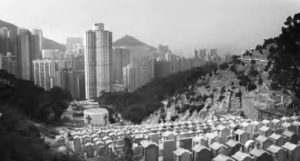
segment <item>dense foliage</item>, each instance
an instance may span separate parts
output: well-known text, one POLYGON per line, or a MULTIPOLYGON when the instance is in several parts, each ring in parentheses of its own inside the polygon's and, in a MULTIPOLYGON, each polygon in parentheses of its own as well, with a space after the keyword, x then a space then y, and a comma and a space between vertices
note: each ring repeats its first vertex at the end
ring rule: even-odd
POLYGON ((132 93, 125 92, 121 92, 103 93, 99 98, 99 103, 101 107, 110 106, 120 113, 124 119, 128 120, 134 123, 140 123, 143 119, 151 114, 156 110, 157 110, 164 105, 160 102, 164 99, 166 99, 178 93, 182 93, 188 86, 196 84, 197 81, 200 77, 210 73, 217 70, 217 65, 213 63, 209 63, 202 67, 199 67, 171 75, 167 77, 154 80, 132 93))
POLYGON ((269 75, 272 81, 274 87, 280 87, 294 92, 299 99, 300 95, 300 13, 296 13, 293 17, 288 17, 284 24, 282 28, 282 33, 277 37, 266 40, 265 41, 262 48, 268 49, 269 53, 268 58, 268 65, 266 70, 269 70, 269 75))
POLYGON ((19 79, 17 79, 2 69, 0 72, 0 78, 4 80, 0 85, 0 104, 4 105, 8 105, 14 108, 31 119, 38 121, 50 123, 59 120, 61 116, 64 111, 68 106, 69 101, 71 101, 72 97, 70 93, 58 87, 55 87, 46 92, 44 89, 34 85, 33 82, 19 79))
POLYGON ((34 85, 32 82, 18 79, 4 71, 0 69, 0 150, 0 161, 49 161, 74 160, 73 156, 63 155, 54 155, 53 150, 44 141, 41 136, 41 133, 45 134, 52 130, 47 129, 45 133, 42 125, 39 125, 32 121, 52 123, 60 118, 63 112, 67 107, 68 102, 72 99, 69 93, 57 87, 47 91, 34 85))
POLYGON ((0 112, 3 114, 0 118, 0 160, 3 161, 15 160, 18 161, 29 161, 44 160, 46 153, 45 153, 47 148, 42 139, 40 139, 40 135, 38 130, 27 118, 20 114, 11 107, 0 106, 0 112))

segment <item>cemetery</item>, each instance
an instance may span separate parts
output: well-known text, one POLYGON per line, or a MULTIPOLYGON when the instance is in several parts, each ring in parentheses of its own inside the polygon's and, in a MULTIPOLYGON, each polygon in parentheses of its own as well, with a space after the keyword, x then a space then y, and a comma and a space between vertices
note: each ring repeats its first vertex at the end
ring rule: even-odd
POLYGON ((130 138, 132 142, 133 159, 143 161, 261 161, 300 161, 300 146, 299 142, 300 120, 300 116, 284 117, 280 119, 257 121, 243 118, 239 116, 231 115, 224 115, 203 121, 187 121, 164 123, 118 126, 101 126, 91 125, 81 128, 75 128, 71 130, 60 131, 60 135, 56 137, 56 143, 62 146, 67 146, 72 151, 79 154, 87 160, 112 160, 112 158, 117 158, 121 159, 125 154, 127 146, 124 141, 125 138, 130 138))

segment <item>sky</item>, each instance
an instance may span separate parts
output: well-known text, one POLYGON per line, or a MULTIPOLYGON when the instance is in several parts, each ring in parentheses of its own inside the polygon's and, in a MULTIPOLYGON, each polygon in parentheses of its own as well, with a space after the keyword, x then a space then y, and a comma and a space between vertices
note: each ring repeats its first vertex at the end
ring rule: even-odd
POLYGON ((95 22, 103 22, 106 29, 113 32, 113 39, 116 40, 125 35, 131 35, 148 44, 155 46, 159 44, 169 45, 173 52, 190 56, 195 48, 219 48, 225 51, 239 52, 246 49, 254 48, 265 39, 279 35, 283 23, 288 16, 293 16, 295 13, 300 12, 300 0, 0 0, 0 19, 26 28, 41 28, 45 37, 52 39, 61 43, 65 43, 67 37, 78 36, 83 37, 86 30, 91 29, 95 22))

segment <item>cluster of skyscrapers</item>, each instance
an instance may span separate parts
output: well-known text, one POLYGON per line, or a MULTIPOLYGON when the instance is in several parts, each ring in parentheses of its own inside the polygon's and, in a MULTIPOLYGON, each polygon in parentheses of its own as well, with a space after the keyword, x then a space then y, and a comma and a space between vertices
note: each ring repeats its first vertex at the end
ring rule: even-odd
POLYGON ((95 23, 93 27, 85 32, 84 38, 78 37, 69 37, 66 41, 66 51, 61 51, 58 49, 43 49, 43 35, 41 30, 35 29, 31 31, 19 27, 16 35, 7 28, 0 28, 0 69, 6 70, 10 73, 16 75, 18 78, 32 81, 37 85, 47 90, 57 86, 69 91, 75 99, 92 99, 98 97, 102 92, 123 91, 132 92, 155 78, 165 77, 171 74, 202 65, 207 61, 221 62, 222 58, 217 53, 217 49, 212 49, 208 51, 204 49, 195 50, 195 58, 186 58, 175 55, 167 46, 159 45, 157 50, 153 51, 150 55, 142 58, 136 58, 129 47, 125 46, 113 46, 112 39, 112 32, 105 29, 103 23, 95 23))
POLYGON ((55 86, 58 86, 66 90, 68 90, 75 99, 85 99, 85 79, 84 75, 85 71, 84 63, 84 57, 83 39, 76 37, 67 38, 67 45, 68 47, 65 53, 57 49, 42 49, 42 58, 33 60, 34 78, 33 80, 35 84, 47 90, 51 89, 55 86))
POLYGON ((18 28, 16 32, 6 27, 0 28, 0 69, 4 69, 9 73, 15 75, 17 78, 32 81, 37 85, 47 90, 51 89, 55 86, 58 86, 70 91, 73 97, 77 99, 84 99, 85 97, 84 71, 83 38, 68 38, 67 46, 70 47, 66 52, 61 51, 57 49, 43 49, 43 35, 42 30, 38 29, 29 30, 24 28, 18 28))
POLYGON ((0 67, 15 75, 19 78, 29 80, 33 80, 33 67, 32 60, 41 58, 42 48, 42 31, 37 29, 30 31, 21 27, 17 31, 17 35, 13 34, 8 28, 4 27, 0 29, 0 67))

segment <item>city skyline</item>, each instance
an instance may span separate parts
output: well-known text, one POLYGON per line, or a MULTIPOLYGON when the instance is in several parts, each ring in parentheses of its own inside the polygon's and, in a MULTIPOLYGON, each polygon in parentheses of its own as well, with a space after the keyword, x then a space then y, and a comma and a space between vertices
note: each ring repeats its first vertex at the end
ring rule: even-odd
POLYGON ((21 27, 32 28, 42 28, 44 36, 65 44, 67 37, 83 37, 86 28, 93 22, 104 22, 114 33, 114 40, 126 35, 132 35, 143 41, 155 46, 159 44, 167 44, 177 53, 183 56, 183 52, 189 56, 193 56, 193 48, 209 48, 214 47, 218 48, 235 46, 240 49, 245 49, 254 48, 257 44, 262 43, 263 39, 276 36, 280 33, 280 28, 287 17, 300 9, 300 3, 295 0, 280 0, 272 1, 268 0, 260 1, 256 0, 252 1, 243 1, 231 0, 224 2, 216 0, 210 1, 198 1, 190 0, 189 3, 167 0, 162 2, 145 0, 119 1, 92 1, 85 2, 81 1, 74 3, 68 0, 54 2, 30 0, 25 2, 16 2, 12 0, 2 2, 3 8, 0 12, 1 19, 14 23, 21 27), (22 13, 22 17, 11 12, 13 8, 19 10, 18 14, 22 13), (26 6, 33 6, 37 6, 30 10, 26 10, 26 6), (71 7, 66 7, 71 3, 71 7))

